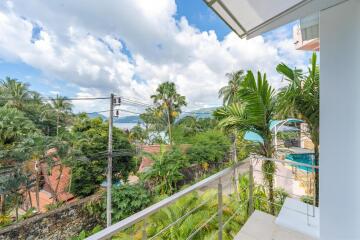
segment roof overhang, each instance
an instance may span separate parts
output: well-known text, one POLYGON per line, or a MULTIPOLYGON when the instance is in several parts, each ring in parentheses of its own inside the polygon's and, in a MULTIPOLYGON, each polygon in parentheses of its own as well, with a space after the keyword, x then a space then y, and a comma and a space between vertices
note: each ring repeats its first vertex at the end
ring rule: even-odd
POLYGON ((252 38, 291 22, 344 2, 348 0, 269 0, 204 0, 209 7, 238 35, 242 38, 252 38))

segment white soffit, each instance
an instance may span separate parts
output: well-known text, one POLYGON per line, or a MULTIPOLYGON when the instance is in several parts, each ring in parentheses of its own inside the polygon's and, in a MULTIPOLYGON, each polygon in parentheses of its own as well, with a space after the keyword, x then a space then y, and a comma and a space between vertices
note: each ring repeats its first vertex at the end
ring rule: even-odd
POLYGON ((216 12, 230 28, 242 38, 244 37, 251 38, 278 27, 319 11, 348 0, 204 0, 208 6, 216 12))

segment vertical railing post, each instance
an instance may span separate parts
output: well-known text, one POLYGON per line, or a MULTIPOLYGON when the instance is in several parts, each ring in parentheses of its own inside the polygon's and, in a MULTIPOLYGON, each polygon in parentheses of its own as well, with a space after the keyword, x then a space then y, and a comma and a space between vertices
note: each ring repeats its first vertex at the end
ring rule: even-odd
MULTIPOLYGON (((306 171, 306 177, 307 189, 307 193, 305 192, 309 197, 311 193, 311 186, 312 188, 311 181, 311 177, 309 180, 309 169, 307 166, 306 171)), ((308 227, 310 225, 309 220, 309 203, 306 203, 307 210, 306 214, 307 218, 307 223, 308 227)))
MULTIPOLYGON (((313 166, 312 171, 312 175, 314 179, 312 183, 313 183, 313 217, 315 217, 315 206, 316 202, 315 204, 316 200, 316 185, 315 176, 316 178, 315 174, 316 174, 315 172, 316 170, 313 166)), ((314 164, 313 165, 314 167, 314 164)))
POLYGON ((147 225, 147 218, 144 218, 142 228, 142 240, 147 240, 147 233, 146 229, 147 225))
POLYGON ((218 236, 218 240, 222 240, 223 228, 222 220, 223 210, 223 204, 222 191, 222 187, 221 178, 219 178, 218 187, 218 229, 219 227, 218 236))
POLYGON ((254 183, 253 172, 253 168, 252 161, 250 158, 249 175, 249 207, 248 212, 249 210, 249 216, 253 213, 254 209, 253 202, 253 187, 254 183))

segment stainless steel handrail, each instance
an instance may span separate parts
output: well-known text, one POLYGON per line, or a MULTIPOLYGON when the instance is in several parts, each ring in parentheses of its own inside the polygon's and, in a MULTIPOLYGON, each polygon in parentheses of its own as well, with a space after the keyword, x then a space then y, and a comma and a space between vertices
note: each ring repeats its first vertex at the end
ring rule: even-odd
POLYGON ((248 163, 248 159, 238 163, 231 167, 225 169, 197 183, 183 190, 178 192, 167 198, 135 214, 130 216, 127 218, 120 221, 85 239, 92 240, 106 239, 134 224, 140 221, 150 215, 165 207, 179 199, 184 196, 190 193, 207 186, 211 183, 215 181, 220 179, 225 176, 232 173, 234 169, 244 164, 248 163))
MULTIPOLYGON (((178 200, 182 197, 195 191, 210 185, 211 184, 216 181, 219 181, 218 188, 220 185, 221 190, 218 189, 218 193, 222 194, 223 187, 225 187, 221 185, 221 178, 227 175, 234 173, 234 170, 238 168, 239 166, 244 165, 250 162, 250 167, 249 171, 250 175, 250 178, 252 178, 252 173, 257 170, 252 169, 252 162, 263 161, 271 161, 280 163, 287 164, 294 166, 301 166, 310 168, 314 169, 318 169, 320 167, 307 164, 295 162, 295 161, 273 159, 271 158, 265 158, 261 156, 250 156, 249 158, 217 173, 167 198, 129 217, 118 222, 85 239, 90 240, 107 239, 119 232, 122 231, 136 223, 142 220, 144 220, 149 216, 163 208, 178 200)), ((249 187, 249 208, 251 213, 252 206, 252 202, 253 198, 249 187)), ((217 214, 220 216, 222 207, 220 206, 217 214)), ((220 231, 224 225, 219 221, 221 225, 219 228, 220 231)), ((219 204, 222 204, 220 200, 219 204)))

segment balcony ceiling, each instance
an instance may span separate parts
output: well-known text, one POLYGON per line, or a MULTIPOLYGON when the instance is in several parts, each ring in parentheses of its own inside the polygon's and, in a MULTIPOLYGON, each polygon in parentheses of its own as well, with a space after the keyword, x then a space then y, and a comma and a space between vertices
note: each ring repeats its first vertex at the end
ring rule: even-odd
POLYGON ((231 29, 241 37, 251 38, 278 27, 301 18, 345 1, 347 0, 265 0, 204 0, 211 9, 216 12, 231 29))

